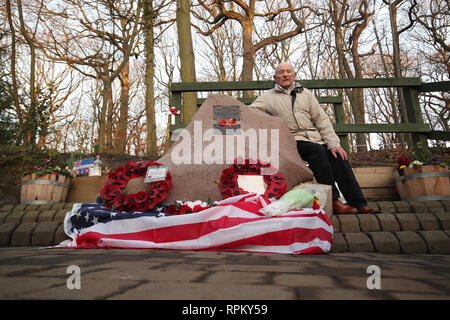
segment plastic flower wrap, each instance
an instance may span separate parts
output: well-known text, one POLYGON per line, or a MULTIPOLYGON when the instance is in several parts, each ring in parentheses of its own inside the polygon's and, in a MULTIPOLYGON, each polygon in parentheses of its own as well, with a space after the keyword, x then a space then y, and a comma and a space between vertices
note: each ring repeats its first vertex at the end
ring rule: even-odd
POLYGON ((304 208, 310 208, 313 206, 315 198, 312 192, 298 188, 290 191, 286 193, 278 200, 273 201, 272 203, 265 207, 259 210, 260 212, 267 216, 276 216, 281 215, 290 211, 299 209, 304 208))
POLYGON ((410 168, 414 167, 418 167, 423 165, 423 162, 416 160, 415 159, 412 163, 411 162, 409 166, 410 168))

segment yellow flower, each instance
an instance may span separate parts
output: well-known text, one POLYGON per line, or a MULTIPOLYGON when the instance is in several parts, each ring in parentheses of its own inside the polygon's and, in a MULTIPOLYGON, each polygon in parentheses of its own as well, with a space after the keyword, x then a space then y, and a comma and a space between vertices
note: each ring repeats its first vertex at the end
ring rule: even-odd
POLYGON ((399 169, 404 169, 408 166, 405 165, 402 165, 402 167, 401 165, 399 169))

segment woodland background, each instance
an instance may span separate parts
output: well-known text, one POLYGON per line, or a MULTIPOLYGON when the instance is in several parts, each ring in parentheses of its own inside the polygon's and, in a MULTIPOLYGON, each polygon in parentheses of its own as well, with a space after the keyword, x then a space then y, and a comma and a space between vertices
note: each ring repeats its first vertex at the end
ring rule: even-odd
MULTIPOLYGON (((159 156, 168 146, 168 125, 171 103, 170 87, 173 82, 202 81, 271 80, 276 64, 289 60, 297 71, 298 79, 338 79, 420 77, 423 82, 448 81, 450 76, 450 5, 448 0, 195 0, 96 0, 2 0, 0 13, 0 144, 21 146, 29 150, 44 150, 65 153, 75 152, 87 154, 97 152, 138 156, 159 156)), ((347 123, 400 123, 406 118, 402 93, 388 88, 317 91, 318 95, 343 95, 347 123)), ((450 95, 447 91, 420 95, 424 120, 435 130, 449 130, 450 95)), ((393 134, 349 135, 351 152, 361 152, 373 150, 408 150, 408 137, 393 134)), ((188 123, 195 112, 195 95, 185 95, 182 117, 183 122, 188 123)), ((235 96, 255 96, 260 92, 238 92, 235 96)), ((434 146, 446 146, 442 142, 430 141, 434 146)), ((323 105, 332 119, 331 106, 323 105)))

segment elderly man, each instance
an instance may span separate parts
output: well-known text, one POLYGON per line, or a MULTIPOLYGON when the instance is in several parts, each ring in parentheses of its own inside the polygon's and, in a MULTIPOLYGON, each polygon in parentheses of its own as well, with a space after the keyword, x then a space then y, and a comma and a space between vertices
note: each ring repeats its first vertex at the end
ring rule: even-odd
POLYGON ((295 82, 296 73, 290 63, 281 63, 275 71, 274 79, 276 83, 274 88, 258 97, 251 106, 282 119, 287 125, 297 142, 297 149, 303 160, 307 161, 318 183, 332 185, 333 210, 337 214, 362 213, 375 213, 375 209, 369 208, 351 168, 345 151, 340 145, 340 141, 334 130, 330 120, 319 104, 312 92, 295 82), (348 204, 339 201, 339 192, 334 182, 337 183, 348 204))

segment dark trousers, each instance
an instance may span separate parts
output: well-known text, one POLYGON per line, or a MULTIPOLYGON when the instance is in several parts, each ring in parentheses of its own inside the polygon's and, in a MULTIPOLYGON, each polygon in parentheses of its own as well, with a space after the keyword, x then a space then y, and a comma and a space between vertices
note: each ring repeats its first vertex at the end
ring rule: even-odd
POLYGON ((336 187, 335 182, 338 184, 339 189, 349 205, 358 209, 367 204, 360 187, 355 177, 351 167, 347 160, 342 160, 338 154, 336 159, 327 148, 327 146, 315 143, 303 141, 297 141, 297 149, 302 159, 309 163, 309 167, 312 171, 317 182, 321 184, 332 185, 332 197, 333 201, 339 199, 339 192, 336 187))

